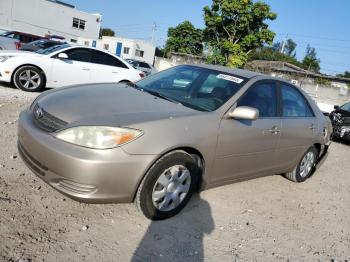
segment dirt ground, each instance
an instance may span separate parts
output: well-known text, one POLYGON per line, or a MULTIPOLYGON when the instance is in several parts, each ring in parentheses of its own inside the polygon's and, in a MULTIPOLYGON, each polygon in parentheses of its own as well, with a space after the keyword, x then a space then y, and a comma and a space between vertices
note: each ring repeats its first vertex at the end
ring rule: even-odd
POLYGON ((16 122, 19 112, 24 109, 37 94, 29 94, 6 86, 0 88, 0 261, 187 261, 350 261, 350 145, 333 142, 328 158, 311 179, 301 184, 292 183, 281 176, 272 176, 234 184, 206 191, 195 197, 181 214, 169 220, 158 222, 150 222, 141 215, 132 204, 89 205, 72 201, 54 190, 39 179, 27 169, 18 156, 16 145, 16 122))

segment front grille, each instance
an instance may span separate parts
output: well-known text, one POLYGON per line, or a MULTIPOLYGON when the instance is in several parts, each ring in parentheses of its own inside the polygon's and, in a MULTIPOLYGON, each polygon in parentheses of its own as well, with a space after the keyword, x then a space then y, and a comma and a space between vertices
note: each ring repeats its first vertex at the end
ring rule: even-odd
POLYGON ((50 132, 55 132, 65 127, 68 123, 52 115, 47 112, 37 104, 34 107, 33 111, 35 123, 39 128, 45 131, 50 132))

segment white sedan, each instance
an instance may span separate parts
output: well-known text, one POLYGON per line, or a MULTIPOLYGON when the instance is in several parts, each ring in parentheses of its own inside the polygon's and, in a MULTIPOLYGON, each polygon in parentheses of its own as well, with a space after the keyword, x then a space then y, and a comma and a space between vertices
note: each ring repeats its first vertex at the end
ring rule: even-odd
POLYGON ((40 50, 35 53, 20 51, 0 51, 0 81, 12 83, 18 88, 30 92, 38 91, 46 87, 52 88, 70 85, 91 83, 130 82, 135 82, 144 77, 144 73, 135 69, 125 61, 107 52, 88 47, 64 45, 60 45, 45 49, 40 50))

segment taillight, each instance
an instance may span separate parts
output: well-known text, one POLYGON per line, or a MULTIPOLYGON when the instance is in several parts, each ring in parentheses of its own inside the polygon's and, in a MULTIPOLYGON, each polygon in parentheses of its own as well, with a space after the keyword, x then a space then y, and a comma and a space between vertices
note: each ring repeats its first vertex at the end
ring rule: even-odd
POLYGON ((16 49, 19 50, 21 47, 21 43, 19 42, 15 42, 16 49))
POLYGON ((142 78, 146 77, 145 76, 145 74, 143 73, 139 73, 139 76, 142 78))

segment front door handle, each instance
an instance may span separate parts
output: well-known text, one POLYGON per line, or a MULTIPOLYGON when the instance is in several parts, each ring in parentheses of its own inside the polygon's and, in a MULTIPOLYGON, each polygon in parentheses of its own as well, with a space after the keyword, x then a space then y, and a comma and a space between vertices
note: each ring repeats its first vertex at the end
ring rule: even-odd
POLYGON ((275 134, 279 134, 281 131, 277 126, 273 126, 269 131, 270 133, 275 134))
POLYGON ((308 128, 313 131, 314 130, 318 128, 313 124, 308 128))
POLYGON ((86 71, 90 71, 90 68, 83 68, 82 70, 86 71))

